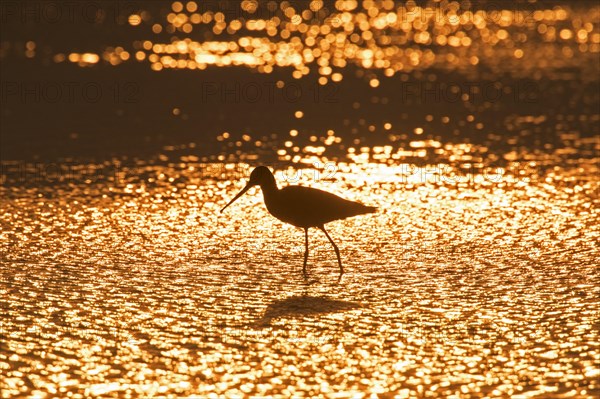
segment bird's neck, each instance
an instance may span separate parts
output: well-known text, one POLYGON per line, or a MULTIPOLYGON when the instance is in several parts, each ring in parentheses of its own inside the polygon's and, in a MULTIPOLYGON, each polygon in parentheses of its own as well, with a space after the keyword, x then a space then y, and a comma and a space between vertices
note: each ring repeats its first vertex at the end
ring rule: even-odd
POLYGON ((272 198, 276 196, 279 190, 276 183, 274 178, 273 178, 268 181, 264 182, 260 185, 262 191, 265 198, 265 199, 270 198, 272 198))

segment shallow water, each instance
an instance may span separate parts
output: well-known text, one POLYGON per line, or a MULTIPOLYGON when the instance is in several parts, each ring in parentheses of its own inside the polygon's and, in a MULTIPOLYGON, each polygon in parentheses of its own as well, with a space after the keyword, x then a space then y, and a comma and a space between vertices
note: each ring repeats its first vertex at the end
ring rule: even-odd
MULTIPOLYGON (((347 272, 339 283, 334 251, 321 232, 310 231, 309 281, 302 277, 303 232, 269 216, 256 188, 221 214, 217 211, 243 186, 248 164, 211 165, 158 162, 128 168, 105 163, 92 182, 78 171, 50 184, 26 185, 17 174, 6 174, 2 194, 2 261, 3 335, 0 366, 4 375, 3 397, 132 397, 216 395, 349 396, 358 393, 395 393, 403 397, 495 397, 591 397, 598 394, 598 268, 598 165, 581 160, 580 167, 546 172, 533 168, 525 175, 461 175, 458 183, 433 172, 425 180, 418 170, 365 162, 362 166, 337 164, 335 174, 301 168, 300 183, 325 189, 379 207, 379 212, 329 224, 330 233, 339 245, 347 272)), ((275 173, 280 185, 287 185, 295 174, 281 170, 275 173)))
POLYGON ((600 8, 591 2, 517 2, 502 10, 493 2, 421 2, 363 1, 259 2, 248 0, 227 10, 228 2, 148 2, 119 10, 104 9, 95 20, 33 23, 35 8, 8 7, 2 26, 2 161, 0 165, 0 302, 1 306, 0 397, 79 398, 218 397, 444 397, 585 398, 598 397, 600 309, 599 132, 600 8), (300 183, 379 207, 378 212, 328 224, 328 231, 340 247, 346 273, 340 281, 334 250, 321 231, 310 231, 309 279, 302 277, 304 232, 270 217, 256 188, 220 214, 219 210, 243 187, 253 166, 270 165, 280 186, 300 183), (50 87, 74 88, 76 96, 55 100, 46 96, 50 87), (101 98, 86 99, 81 89, 91 82, 106 91, 101 98), (259 99, 246 90, 259 87, 259 99))

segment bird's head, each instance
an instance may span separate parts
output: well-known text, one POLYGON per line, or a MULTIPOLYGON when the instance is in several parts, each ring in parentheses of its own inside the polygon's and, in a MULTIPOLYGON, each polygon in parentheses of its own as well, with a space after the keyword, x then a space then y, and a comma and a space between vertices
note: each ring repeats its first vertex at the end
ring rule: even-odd
POLYGON ((271 171, 267 167, 263 166, 258 166, 251 172, 250 179, 248 185, 252 186, 257 185, 263 185, 269 182, 274 179, 271 171))
POLYGON ((263 166, 259 166, 251 172, 249 181, 243 189, 225 206, 221 210, 221 212, 235 201, 245 193, 252 187, 257 185, 264 186, 270 185, 275 183, 274 177, 272 173, 267 167, 263 166))

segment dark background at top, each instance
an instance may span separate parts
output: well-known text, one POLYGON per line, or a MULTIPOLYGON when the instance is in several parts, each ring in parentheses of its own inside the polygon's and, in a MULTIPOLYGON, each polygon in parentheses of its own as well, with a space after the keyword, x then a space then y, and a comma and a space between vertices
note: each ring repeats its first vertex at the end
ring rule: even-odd
MULTIPOLYGON (((153 34, 150 29, 152 23, 136 27, 123 23, 129 13, 143 9, 148 11, 155 22, 162 22, 172 3, 168 1, 21 2, 3 0, 1 4, 0 32, 4 55, 0 60, 1 97, 0 126, 0 155, 3 160, 92 157, 100 159, 123 155, 142 156, 155 153, 164 145, 195 142, 198 154, 214 154, 221 150, 214 136, 228 130, 234 138, 249 133, 255 140, 273 133, 283 137, 293 127, 304 133, 322 136, 329 128, 370 144, 385 143, 386 137, 379 129, 374 135, 367 130, 367 125, 388 122, 408 133, 420 125, 436 133, 423 136, 486 142, 486 137, 470 125, 423 123, 425 115, 452 115, 453 123, 477 111, 477 103, 471 106, 458 102, 407 100, 399 74, 392 78, 383 78, 380 88, 372 89, 364 77, 357 77, 358 68, 346 67, 342 83, 321 87, 316 84, 318 76, 311 64, 312 74, 298 81, 291 77, 292 68, 281 68, 270 74, 260 74, 247 67, 209 68, 203 71, 175 70, 152 71, 148 62, 129 61, 117 66, 103 64, 82 68, 68 62, 57 64, 50 60, 55 53, 84 52, 101 53, 108 46, 121 46, 133 54, 132 41, 150 39, 155 42, 168 42, 172 36, 189 37, 194 40, 227 40, 227 34, 215 37, 196 28, 191 34, 153 34), (280 90, 272 94, 269 90, 278 79, 300 89, 294 99, 286 98, 280 90), (65 12, 55 21, 49 21, 39 14, 50 2, 65 12), (24 56, 25 43, 30 40, 36 42, 36 57, 30 60, 24 56), (104 10, 105 17, 95 22, 85 12, 95 7, 104 10), (101 92, 95 99, 85 98, 85 87, 100 88, 101 92), (262 88, 256 101, 242 92, 257 87, 262 88), (372 96, 388 97, 388 104, 372 103, 372 96), (296 110, 303 110, 306 116, 298 121, 293 115, 296 110), (57 86, 62 90, 57 100, 51 95, 57 86), (223 93, 222 88, 238 91, 236 95, 223 93), (172 108, 180 108, 181 115, 173 116, 172 108), (217 88, 217 94, 206 94, 209 89, 217 88), (74 87, 73 96, 66 92, 69 87, 74 87), (352 107, 357 101, 362 106, 357 110, 352 107), (353 126, 359 132, 348 133, 353 126), (20 14, 25 6, 29 12, 20 14)), ((585 93, 565 101, 563 93, 575 90, 594 92, 599 85, 584 88, 576 80, 536 83, 536 101, 520 102, 508 99, 477 116, 486 122, 486 129, 501 132, 505 129, 505 117, 515 114, 561 113, 575 108, 584 113, 598 113, 598 103, 585 100, 585 93)), ((541 2, 471 2, 474 8, 499 9, 506 3, 514 7, 538 7, 541 2)), ((549 126, 526 140, 526 145, 542 147, 544 143, 557 141, 549 126)), ((201 4, 204 9, 235 13, 240 2, 220 1, 201 4)), ((431 71, 443 75, 441 80, 460 83, 469 80, 458 74, 431 71)), ((590 5, 588 1, 562 2, 552 1, 543 5, 568 4, 573 7, 590 5)), ((405 77, 416 85, 424 79, 424 73, 416 72, 405 77)), ((573 126, 591 135, 598 130, 596 126, 573 126)), ((517 86, 528 82, 514 81, 507 75, 498 79, 517 86)), ((333 1, 325 1, 326 7, 332 7, 333 1)))

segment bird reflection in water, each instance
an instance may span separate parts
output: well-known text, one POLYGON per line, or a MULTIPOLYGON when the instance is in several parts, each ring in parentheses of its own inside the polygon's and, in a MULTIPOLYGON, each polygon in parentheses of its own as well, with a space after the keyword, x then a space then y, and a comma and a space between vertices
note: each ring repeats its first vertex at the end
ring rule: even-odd
POLYGON ((331 299, 323 296, 297 295, 274 301, 267 308, 261 319, 256 322, 256 327, 262 327, 269 326, 272 320, 277 319, 282 317, 295 318, 328 313, 344 312, 362 307, 361 303, 348 301, 331 299))
POLYGON ((282 221, 304 229, 305 237, 305 247, 303 273, 306 279, 307 275, 306 269, 308 256, 308 228, 315 227, 321 229, 333 246, 336 254, 340 272, 340 280, 344 272, 338 247, 325 229, 324 224, 329 222, 363 214, 376 212, 376 207, 366 206, 357 202, 349 201, 330 193, 318 189, 294 185, 279 189, 271 171, 266 166, 259 166, 252 171, 249 182, 229 203, 222 208, 221 212, 254 186, 259 185, 262 190, 265 204, 269 212, 278 219, 282 221))

